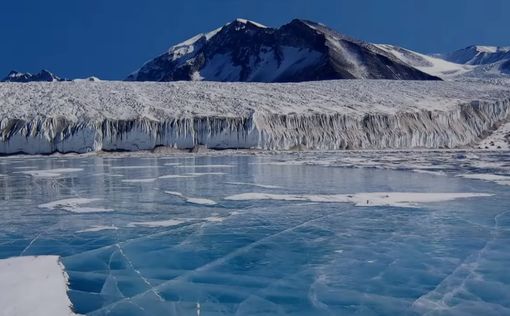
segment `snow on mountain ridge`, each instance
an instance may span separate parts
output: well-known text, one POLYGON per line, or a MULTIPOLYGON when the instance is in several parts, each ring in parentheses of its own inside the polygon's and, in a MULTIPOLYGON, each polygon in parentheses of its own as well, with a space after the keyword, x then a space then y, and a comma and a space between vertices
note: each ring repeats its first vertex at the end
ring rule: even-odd
POLYGON ((48 82, 64 81, 66 79, 62 79, 47 70, 43 69, 38 73, 34 74, 28 73, 24 73, 13 70, 3 79, 2 78, 1 82, 22 82, 24 83, 29 82, 39 82, 43 81, 48 82))
POLYGON ((144 64, 140 69, 128 76, 127 81, 177 81, 181 80, 232 81, 289 82, 341 79, 396 79, 439 80, 438 78, 422 72, 402 62, 371 44, 351 38, 332 30, 321 24, 310 21, 296 19, 277 29, 269 28, 255 22, 242 19, 238 19, 208 34, 200 34, 182 43, 172 46, 169 51, 144 64), (301 56, 296 60, 296 55, 301 56))
POLYGON ((377 44, 378 47, 392 54, 397 58, 410 65, 426 73, 446 79, 461 75, 473 70, 475 66, 469 65, 463 65, 447 61, 440 58, 433 57, 403 48, 392 45, 384 44, 377 44))
POLYGON ((441 55, 442 58, 449 61, 461 64, 476 65, 481 65, 490 64, 504 60, 510 59, 510 47, 484 46, 473 45, 453 52, 441 55))

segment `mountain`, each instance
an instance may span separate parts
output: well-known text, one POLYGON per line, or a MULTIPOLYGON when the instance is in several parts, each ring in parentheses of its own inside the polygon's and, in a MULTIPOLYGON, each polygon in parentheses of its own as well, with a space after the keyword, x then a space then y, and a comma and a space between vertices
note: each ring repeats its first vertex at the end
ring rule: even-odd
POLYGON ((477 65, 483 65, 490 64, 505 60, 510 60, 510 47, 482 46, 469 46, 469 47, 445 54, 441 56, 445 60, 460 64, 477 65))
POLYGON ((236 81, 247 82, 292 82, 339 79, 390 79, 413 80, 441 80, 437 77, 423 72, 403 62, 385 50, 375 45, 345 36, 321 24, 309 21, 297 19, 277 29, 267 27, 252 21, 238 19, 208 34, 200 34, 184 42, 171 47, 168 51, 145 64, 138 70, 127 77, 127 81, 215 81, 232 82, 236 81))
POLYGON ((444 60, 440 58, 426 55, 410 50, 396 46, 383 44, 376 45, 404 63, 416 68, 417 69, 430 75, 439 77, 443 79, 452 78, 472 71, 476 67, 469 65, 463 65, 444 60))
POLYGON ((19 82, 23 83, 30 82, 47 82, 62 81, 66 81, 60 78, 52 73, 46 70, 41 70, 40 72, 35 74, 25 73, 15 71, 11 71, 5 78, 0 81, 5 82, 19 82))

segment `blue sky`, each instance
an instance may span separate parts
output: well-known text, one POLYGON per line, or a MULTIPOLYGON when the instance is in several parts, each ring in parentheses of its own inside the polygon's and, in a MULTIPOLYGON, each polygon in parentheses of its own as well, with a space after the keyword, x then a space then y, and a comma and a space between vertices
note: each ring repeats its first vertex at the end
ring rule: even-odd
POLYGON ((173 44, 186 39, 196 34, 214 29, 238 17, 254 20, 269 26, 279 26, 296 17, 322 22, 342 33, 371 42, 394 44, 426 53, 450 51, 473 44, 499 45, 510 46, 509 0, 251 0, 68 0, 1 0, 0 5, 0 77, 13 69, 21 71, 35 72, 45 68, 65 77, 72 78, 95 75, 105 79, 122 79, 149 59, 164 51, 173 44))

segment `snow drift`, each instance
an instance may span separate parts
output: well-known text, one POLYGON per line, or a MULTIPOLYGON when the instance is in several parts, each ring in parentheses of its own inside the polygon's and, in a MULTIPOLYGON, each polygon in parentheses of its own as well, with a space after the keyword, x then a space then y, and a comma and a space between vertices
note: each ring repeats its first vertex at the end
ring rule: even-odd
POLYGON ((342 80, 337 81, 279 84, 192 82, 158 83, 89 82, 35 83, 22 84, 10 83, 0 84, 0 154, 40 154, 77 152, 149 150, 159 146, 187 149, 200 145, 213 149, 252 148, 272 150, 304 149, 323 150, 346 149, 425 148, 450 148, 468 145, 488 135, 493 128, 510 119, 510 90, 507 85, 475 82, 393 81, 342 80))

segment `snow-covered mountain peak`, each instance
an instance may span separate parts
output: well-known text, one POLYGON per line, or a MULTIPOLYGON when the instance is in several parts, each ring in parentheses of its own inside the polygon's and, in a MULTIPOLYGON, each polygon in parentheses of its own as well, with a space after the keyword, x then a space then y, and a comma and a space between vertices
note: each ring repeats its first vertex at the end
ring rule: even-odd
POLYGON ((264 25, 250 20, 239 18, 237 18, 237 19, 226 25, 232 24, 243 25, 247 25, 254 26, 258 28, 266 28, 268 27, 264 25))
POLYGON ((506 52, 510 51, 510 47, 505 47, 491 46, 486 46, 476 45, 470 47, 477 51, 483 53, 489 53, 506 52))
POLYGON ((175 81, 184 80, 270 82, 290 82, 341 79, 380 79, 437 80, 439 79, 404 63, 400 60, 371 44, 347 37, 321 24, 306 20, 296 19, 279 28, 268 28, 256 22, 243 19, 237 19, 208 34, 200 34, 184 42, 174 46, 166 53, 150 61, 128 77, 128 81, 175 81))
POLYGON ((495 63, 504 60, 510 59, 510 47, 485 46, 479 45, 474 45, 453 52, 441 55, 442 58, 449 61, 461 64, 478 65, 483 65, 495 63))
POLYGON ((5 82, 22 82, 20 83, 29 82, 42 81, 46 82, 65 81, 47 70, 43 69, 38 73, 35 74, 19 72, 14 70, 10 71, 8 75, 0 81, 5 82))

